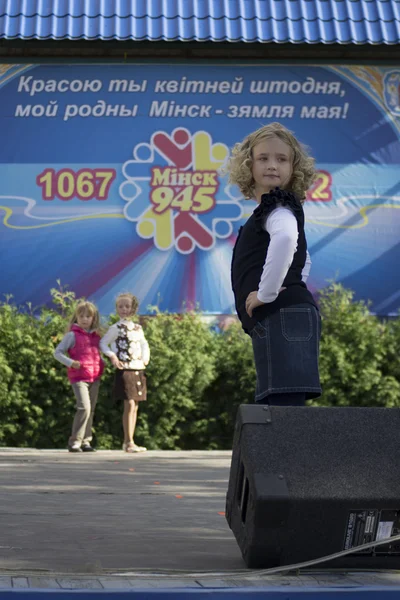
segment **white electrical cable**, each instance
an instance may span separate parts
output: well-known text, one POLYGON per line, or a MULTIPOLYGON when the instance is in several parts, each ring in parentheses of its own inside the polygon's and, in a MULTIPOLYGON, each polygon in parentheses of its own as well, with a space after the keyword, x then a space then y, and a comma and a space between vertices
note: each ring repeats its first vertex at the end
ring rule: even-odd
MULTIPOLYGON (((383 540, 368 543, 329 555, 304 562, 265 569, 254 569, 238 570, 231 572, 206 572, 190 573, 178 571, 172 571, 168 573, 150 573, 155 577, 166 578, 172 575, 179 575, 179 579, 209 579, 226 577, 231 580, 237 578, 271 575, 281 573, 288 573, 292 571, 297 571, 333 560, 350 554, 354 554, 361 551, 391 543, 400 541, 400 534, 383 540)), ((116 575, 123 576, 148 577, 149 573, 124 572, 124 573, 116 573, 116 575)), ((400 555, 399 557, 399 568, 400 566, 400 555)))

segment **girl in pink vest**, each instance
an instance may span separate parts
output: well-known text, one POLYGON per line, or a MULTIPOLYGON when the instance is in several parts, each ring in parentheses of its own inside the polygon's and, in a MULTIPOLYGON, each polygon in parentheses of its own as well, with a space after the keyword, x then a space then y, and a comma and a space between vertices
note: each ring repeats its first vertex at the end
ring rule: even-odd
POLYGON ((72 432, 68 442, 68 451, 73 452, 93 452, 94 450, 91 445, 93 417, 98 395, 100 380, 104 367, 99 348, 100 342, 100 320, 97 308, 90 302, 80 302, 77 306, 71 319, 69 330, 55 350, 54 357, 68 368, 67 374, 76 398, 76 412, 72 428, 72 432))

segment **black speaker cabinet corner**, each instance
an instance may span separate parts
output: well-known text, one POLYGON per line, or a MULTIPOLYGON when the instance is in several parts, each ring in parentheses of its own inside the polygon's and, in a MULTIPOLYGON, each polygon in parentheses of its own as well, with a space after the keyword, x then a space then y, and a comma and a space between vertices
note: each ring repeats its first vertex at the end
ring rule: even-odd
MULTIPOLYGON (((381 408, 332 408, 241 405, 238 411, 235 428, 230 476, 226 502, 226 518, 234 534, 246 565, 251 568, 268 568, 304 562, 400 534, 400 410, 381 408)), ((400 542, 395 542, 330 561, 323 566, 341 568, 400 569, 400 542)))

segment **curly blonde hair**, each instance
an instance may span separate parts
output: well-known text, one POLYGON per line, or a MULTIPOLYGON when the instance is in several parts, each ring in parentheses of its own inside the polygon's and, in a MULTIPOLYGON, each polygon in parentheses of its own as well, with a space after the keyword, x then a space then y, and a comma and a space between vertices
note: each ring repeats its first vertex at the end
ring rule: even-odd
POLYGON ((279 123, 275 122, 262 127, 244 138, 242 142, 235 144, 230 158, 224 171, 229 173, 229 182, 238 186, 245 199, 255 199, 255 184, 252 173, 253 159, 253 150, 256 145, 265 140, 276 137, 283 141, 292 149, 293 155, 292 163, 293 171, 291 180, 287 187, 298 196, 303 204, 306 196, 306 192, 312 183, 315 177, 314 159, 308 155, 306 148, 298 142, 293 133, 279 123))
POLYGON ((92 302, 86 301, 81 301, 77 303, 77 304, 71 317, 69 321, 69 325, 67 329, 69 331, 73 324, 77 324, 78 317, 86 313, 90 315, 93 319, 91 327, 91 330, 101 334, 102 332, 100 321, 100 317, 99 312, 96 306, 92 302))
POLYGON ((131 301, 132 310, 131 313, 132 316, 136 314, 137 310, 138 310, 139 304, 138 298, 131 293, 129 292, 122 292, 117 296, 116 301, 116 309, 118 305, 118 302, 122 299, 127 299, 131 301))

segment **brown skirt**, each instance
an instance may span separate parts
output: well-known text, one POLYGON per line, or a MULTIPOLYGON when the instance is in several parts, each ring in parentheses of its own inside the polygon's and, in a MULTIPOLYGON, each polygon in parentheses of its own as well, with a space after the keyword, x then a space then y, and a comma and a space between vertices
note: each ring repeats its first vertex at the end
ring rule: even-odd
POLYGON ((117 369, 115 374, 113 394, 114 400, 117 401, 128 400, 143 401, 147 400, 147 388, 145 370, 133 370, 117 369))

